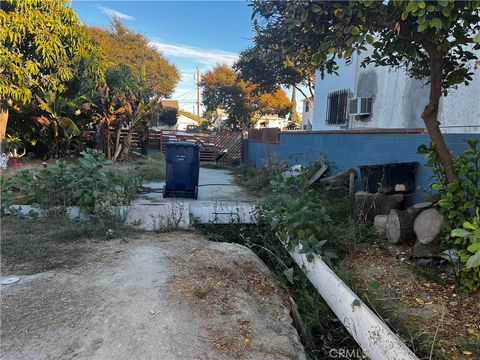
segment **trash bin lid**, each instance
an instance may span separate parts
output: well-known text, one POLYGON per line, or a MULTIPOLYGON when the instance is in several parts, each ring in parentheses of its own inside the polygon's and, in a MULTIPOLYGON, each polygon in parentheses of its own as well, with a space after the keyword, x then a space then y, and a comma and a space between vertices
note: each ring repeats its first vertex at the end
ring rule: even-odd
POLYGON ((174 142, 171 142, 167 143, 167 147, 185 146, 190 147, 199 147, 199 145, 195 143, 186 141, 178 141, 174 142))

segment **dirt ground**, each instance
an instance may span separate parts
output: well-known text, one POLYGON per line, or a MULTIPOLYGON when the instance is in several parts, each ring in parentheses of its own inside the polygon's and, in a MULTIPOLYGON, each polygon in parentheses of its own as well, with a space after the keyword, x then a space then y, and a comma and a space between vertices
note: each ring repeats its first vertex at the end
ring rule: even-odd
POLYGON ((441 282, 430 280, 415 271, 416 265, 408 259, 408 248, 392 247, 383 248, 372 246, 362 248, 345 258, 340 265, 340 269, 354 275, 356 288, 366 292, 368 298, 372 300, 371 305, 379 311, 386 313, 393 319, 391 325, 401 326, 405 323, 411 332, 411 337, 404 337, 405 342, 411 342, 413 338, 424 343, 429 354, 431 345, 435 341, 433 356, 429 359, 480 359, 480 291, 473 294, 467 293, 458 286, 449 275, 447 267, 445 274, 440 273, 441 282))
POLYGON ((21 277, 19 282, 1 287, 1 315, 2 359, 250 359, 304 359, 305 355, 289 315, 286 295, 273 281, 266 267, 250 250, 239 245, 209 242, 196 232, 174 232, 163 234, 150 234, 126 241, 117 240, 97 243, 89 254, 87 261, 76 267, 21 277))

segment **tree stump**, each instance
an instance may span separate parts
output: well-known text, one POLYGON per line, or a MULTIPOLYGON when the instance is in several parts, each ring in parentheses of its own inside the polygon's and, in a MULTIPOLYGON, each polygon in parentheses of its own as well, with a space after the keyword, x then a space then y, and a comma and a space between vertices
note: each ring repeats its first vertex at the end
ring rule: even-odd
POLYGON ((388 215, 391 209, 396 209, 400 208, 404 198, 404 195, 400 193, 398 194, 369 193, 365 192, 357 192, 355 195, 355 208, 354 212, 357 219, 363 222, 372 222, 376 215, 388 215))
POLYGON ((431 208, 421 212, 415 220, 413 228, 417 238, 420 243, 425 245, 438 242, 441 236, 444 222, 444 218, 439 211, 433 208, 431 208))
POLYGON ((386 223, 386 236, 390 243, 397 245, 411 243, 415 240, 416 236, 413 228, 415 220, 417 216, 421 210, 412 207, 402 211, 403 210, 394 209, 390 210, 386 223))
POLYGON ((422 244, 420 241, 416 241, 416 242, 412 248, 412 257, 417 258, 435 258, 440 257, 441 249, 440 250, 440 245, 436 243, 422 244))
POLYGON ((386 224, 388 216, 389 215, 378 215, 374 217, 374 226, 375 230, 378 234, 382 234, 385 235, 386 229, 386 224))

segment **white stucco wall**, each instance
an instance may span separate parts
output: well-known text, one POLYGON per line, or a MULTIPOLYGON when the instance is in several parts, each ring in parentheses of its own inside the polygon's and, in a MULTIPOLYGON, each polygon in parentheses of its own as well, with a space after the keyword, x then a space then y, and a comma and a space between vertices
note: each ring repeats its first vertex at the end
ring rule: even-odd
MULTIPOLYGON (((395 69, 388 67, 376 67, 372 65, 365 68, 360 67, 361 61, 365 55, 359 58, 354 60, 351 65, 342 64, 339 71, 339 76, 326 76, 323 81, 317 75, 314 120, 313 130, 324 130, 346 128, 326 125, 325 120, 328 93, 338 90, 347 88, 352 91, 352 97, 372 97, 372 114, 366 118, 350 117, 348 127, 356 129, 367 128, 425 128, 421 115, 425 105, 428 101, 429 85, 409 77, 403 69, 395 69)), ((469 86, 461 85, 456 90, 452 90, 447 97, 442 97, 439 112, 439 119, 442 131, 446 133, 480 133, 480 69, 473 70, 475 74, 469 86)))
POLYGON ((339 75, 333 75, 325 74, 324 78, 322 79, 319 71, 316 72, 315 85, 314 111, 312 125, 312 130, 336 130, 342 128, 336 125, 328 125, 325 123, 327 106, 327 97, 329 92, 348 88, 353 93, 355 86, 357 56, 354 56, 350 64, 347 65, 344 61, 339 63, 339 75))
POLYGON ((311 106, 306 99, 302 99, 302 118, 300 126, 301 131, 302 130, 310 130, 312 129, 313 115, 314 113, 312 104, 311 106), (307 109, 307 103, 308 105, 308 112, 307 109))

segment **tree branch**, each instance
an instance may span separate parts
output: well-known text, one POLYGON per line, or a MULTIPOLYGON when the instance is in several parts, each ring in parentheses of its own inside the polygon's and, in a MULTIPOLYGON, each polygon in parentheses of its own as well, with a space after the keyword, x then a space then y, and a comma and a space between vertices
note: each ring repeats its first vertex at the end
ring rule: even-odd
POLYGON ((311 99, 302 89, 297 86, 293 86, 304 96, 304 98, 308 101, 309 105, 313 107, 313 103, 311 99))

